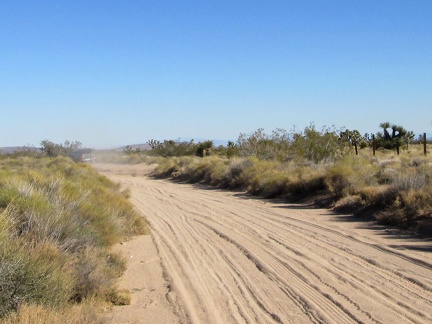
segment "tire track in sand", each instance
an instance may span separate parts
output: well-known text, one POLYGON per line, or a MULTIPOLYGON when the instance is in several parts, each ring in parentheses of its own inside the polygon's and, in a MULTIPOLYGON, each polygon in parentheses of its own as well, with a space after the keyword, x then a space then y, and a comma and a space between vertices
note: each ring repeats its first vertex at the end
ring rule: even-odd
MULTIPOLYGON (((167 296, 185 317, 185 322, 200 323, 382 323, 432 323, 432 271, 430 253, 417 250, 397 250, 392 246, 405 245, 405 241, 381 236, 352 222, 339 222, 325 210, 282 208, 280 204, 270 203, 255 199, 243 199, 234 193, 217 190, 203 190, 190 185, 172 183, 168 181, 154 180, 144 176, 133 177, 127 174, 118 175, 110 174, 111 179, 122 183, 131 189, 132 201, 148 219, 171 290, 167 296)), ((430 243, 418 240, 415 244, 427 250, 430 243)))

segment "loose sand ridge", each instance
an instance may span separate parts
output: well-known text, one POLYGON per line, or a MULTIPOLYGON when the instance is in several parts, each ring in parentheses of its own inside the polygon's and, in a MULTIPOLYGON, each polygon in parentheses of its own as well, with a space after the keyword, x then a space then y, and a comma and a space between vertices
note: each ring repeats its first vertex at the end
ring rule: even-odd
POLYGON ((95 164, 96 168, 113 180, 130 189, 133 203, 140 212, 147 217, 153 236, 139 237, 116 247, 129 258, 128 268, 119 285, 132 291, 132 302, 130 306, 116 307, 109 316, 113 323, 308 323, 432 323, 432 242, 405 237, 394 231, 386 231, 370 223, 357 222, 350 216, 335 215, 325 209, 308 209, 303 205, 280 204, 266 200, 256 199, 242 194, 186 184, 176 184, 166 180, 154 180, 148 177, 151 167, 143 165, 125 166, 95 164))

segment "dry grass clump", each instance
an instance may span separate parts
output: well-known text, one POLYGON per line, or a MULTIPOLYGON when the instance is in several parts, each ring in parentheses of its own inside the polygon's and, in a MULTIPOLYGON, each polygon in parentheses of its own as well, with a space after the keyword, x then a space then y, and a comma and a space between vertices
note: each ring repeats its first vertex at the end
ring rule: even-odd
POLYGON ((289 187, 289 192, 296 196, 309 196, 314 195, 327 189, 326 187, 325 178, 326 170, 324 165, 318 164, 309 164, 301 166, 291 165, 291 173, 296 176, 293 177, 289 187))
POLYGON ((385 208, 389 204, 392 199, 389 194, 388 185, 380 185, 378 186, 367 186, 359 189, 358 194, 362 199, 364 206, 369 206, 371 207, 376 206, 381 208, 385 208))
POLYGON ((339 211, 360 213, 366 210, 374 210, 374 214, 379 223, 398 226, 407 229, 413 229, 425 236, 432 236, 431 226, 432 216, 432 185, 430 179, 430 175, 432 171, 431 157, 423 157, 407 155, 399 157, 385 155, 381 153, 378 157, 372 158, 369 163, 366 159, 359 159, 354 163, 346 160, 342 160, 330 167, 327 176, 328 187, 336 198, 335 208, 339 211))
POLYGON ((326 172, 325 180, 327 187, 335 197, 335 199, 339 199, 357 193, 360 189, 370 185, 375 185, 377 182, 376 175, 379 169, 377 166, 372 164, 364 158, 360 157, 348 156, 328 166, 326 172))
POLYGON ((109 246, 130 236, 147 232, 146 223, 126 199, 127 192, 121 192, 119 186, 99 174, 88 165, 76 164, 67 158, 45 159, 18 158, 0 160, 0 319, 5 318, 12 312, 17 312, 18 316, 26 316, 25 305, 33 305, 42 314, 41 306, 51 318, 56 311, 61 318, 64 309, 77 302, 81 303, 93 298, 104 300, 112 299, 115 279, 124 271, 125 265, 120 257, 109 252, 109 246))
POLYGON ((383 224, 396 225, 402 226, 404 228, 409 228, 420 221, 425 221, 426 219, 431 217, 432 213, 431 199, 432 199, 431 191, 430 189, 426 191, 423 190, 417 191, 412 190, 399 192, 394 200, 387 210, 378 216, 378 220, 383 224))
POLYGON ((116 306, 120 306, 129 305, 131 301, 131 294, 129 290, 123 289, 119 290, 115 289, 111 289, 111 290, 107 295, 107 300, 112 304, 116 306))
MULTIPOLYGON (((423 224, 427 225, 432 219, 432 184, 430 180, 430 175, 432 171, 432 166, 421 167, 407 168, 403 173, 399 173, 394 176, 392 183, 388 186, 387 195, 391 200, 387 209, 378 216, 378 220, 384 224, 396 225, 408 228, 423 224)), ((432 235, 432 232, 427 236, 432 235)))
POLYGON ((249 158, 250 162, 249 166, 244 168, 239 176, 240 183, 243 188, 246 188, 249 193, 256 195, 261 195, 267 197, 271 196, 271 191, 275 192, 280 190, 283 185, 285 174, 276 171, 276 169, 278 162, 271 160, 261 160, 249 158))
POLYGON ((238 158, 228 159, 220 157, 208 157, 204 158, 190 157, 183 157, 181 158, 170 158, 156 168, 154 176, 159 177, 164 177, 171 176, 177 180, 191 182, 201 182, 206 183, 224 188, 237 189, 244 189, 252 194, 270 198, 288 194, 297 195, 304 193, 313 193, 324 188, 324 184, 323 169, 315 165, 301 167, 303 172, 299 172, 297 167, 292 164, 281 164, 280 162, 272 160, 260 160, 252 157, 246 158, 238 158))
POLYGON ((33 304, 25 304, 20 307, 18 311, 10 314, 2 320, 2 324, 61 324, 65 323, 82 324, 89 324, 104 323, 100 319, 97 312, 99 302, 90 300, 85 303, 72 305, 59 311, 54 309, 48 308, 41 305, 33 304))
POLYGON ((183 164, 184 163, 180 163, 179 158, 166 158, 160 163, 158 165, 155 170, 153 174, 157 177, 161 178, 170 177, 175 171, 178 175, 182 174, 179 171, 179 170, 183 164))
POLYGON ((348 212, 348 213, 354 210, 357 210, 364 206, 364 201, 360 195, 348 195, 338 200, 334 205, 334 209, 339 212, 348 212))

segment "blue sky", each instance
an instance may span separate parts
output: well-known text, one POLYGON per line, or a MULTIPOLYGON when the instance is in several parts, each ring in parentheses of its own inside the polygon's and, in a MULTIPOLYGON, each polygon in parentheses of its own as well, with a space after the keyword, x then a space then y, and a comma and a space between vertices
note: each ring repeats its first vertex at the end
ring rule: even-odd
POLYGON ((0 146, 35 145, 46 139, 59 143, 68 140, 82 142, 84 146, 102 148, 141 143, 151 139, 203 138, 208 139, 236 139, 240 133, 249 133, 261 127, 270 133, 275 128, 291 129, 294 124, 299 131, 313 122, 318 126, 337 126, 375 134, 380 123, 386 121, 401 125, 415 133, 432 132, 432 0, 378 0, 244 1, 230 0, 186 1, 43 0, 37 1, 1 0, 0 8, 0 146))

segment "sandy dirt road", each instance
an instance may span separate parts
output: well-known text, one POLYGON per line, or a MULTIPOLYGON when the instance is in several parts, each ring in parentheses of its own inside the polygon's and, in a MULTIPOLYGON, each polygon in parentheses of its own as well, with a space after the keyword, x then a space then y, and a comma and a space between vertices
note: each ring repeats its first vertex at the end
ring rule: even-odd
MULTIPOLYGON (((178 184, 165 180, 154 180, 147 176, 150 170, 148 166, 96 165, 102 173, 131 190, 132 201, 136 207, 149 221, 156 250, 154 257, 160 267, 165 289, 161 289, 160 312, 166 312, 168 317, 159 317, 160 323, 391 323, 432 323, 432 242, 407 237, 393 230, 386 230, 371 223, 357 222, 351 216, 335 215, 325 209, 309 209, 305 206, 284 204, 253 198, 243 194, 185 184, 178 184)), ((130 315, 147 306, 132 303, 121 311, 130 315)), ((139 271, 139 265, 131 284, 153 279, 136 277, 139 271)), ((134 318, 136 323, 151 323, 143 317, 134 318)), ((126 322, 133 323, 130 316, 126 322)))

